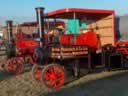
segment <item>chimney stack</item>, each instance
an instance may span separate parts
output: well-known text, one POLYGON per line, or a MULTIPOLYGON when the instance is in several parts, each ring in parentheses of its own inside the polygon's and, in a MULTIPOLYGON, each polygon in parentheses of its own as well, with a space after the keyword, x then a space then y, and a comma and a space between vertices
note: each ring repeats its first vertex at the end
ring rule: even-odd
POLYGON ((12 27, 13 21, 9 20, 7 22, 6 20, 7 28, 8 39, 9 43, 12 39, 12 27))
POLYGON ((40 7, 36 8, 36 13, 38 26, 40 39, 40 47, 43 47, 45 44, 45 39, 44 26, 44 8, 43 7, 40 7))

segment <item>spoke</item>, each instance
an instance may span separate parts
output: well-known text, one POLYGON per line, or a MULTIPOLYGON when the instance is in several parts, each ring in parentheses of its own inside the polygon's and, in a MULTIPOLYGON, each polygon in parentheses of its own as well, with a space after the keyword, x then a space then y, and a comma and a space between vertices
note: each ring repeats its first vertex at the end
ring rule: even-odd
POLYGON ((35 74, 40 74, 41 72, 42 71, 37 69, 35 72, 35 74))
POLYGON ((22 69, 22 65, 17 65, 16 69, 16 73, 20 74, 18 73, 20 73, 22 69))
POLYGON ((49 68, 49 70, 51 74, 55 74, 53 67, 49 68))
POLYGON ((58 87, 56 83, 56 81, 54 81, 54 89, 56 89, 58 87))
POLYGON ((18 63, 16 57, 14 60, 16 64, 18 63))
POLYGON ((50 79, 49 83, 48 81, 48 86, 51 87, 53 86, 54 81, 50 79))
POLYGON ((35 75, 36 80, 40 80, 40 76, 39 75, 35 75))
POLYGON ((9 62, 8 65, 11 65, 12 63, 12 61, 11 60, 7 61, 9 62))
POLYGON ((54 72, 56 76, 57 78, 59 74, 61 70, 62 69, 58 66, 54 66, 54 72))
POLYGON ((36 80, 40 80, 40 75, 38 74, 35 75, 36 80))
POLYGON ((46 81, 50 80, 50 77, 46 75, 45 78, 45 80, 48 80, 46 81))
POLYGON ((36 80, 40 80, 42 72, 43 71, 37 68, 36 70, 35 68, 35 72, 34 72, 36 80))
POLYGON ((51 74, 47 72, 46 71, 45 80, 49 80, 50 78, 50 76, 51 74))
POLYGON ((64 82, 64 75, 62 73, 64 72, 58 72, 55 83, 58 85, 53 87, 56 88, 54 87, 58 87, 61 86, 64 82))
POLYGON ((22 73, 24 69, 24 65, 22 61, 19 59, 17 59, 16 62, 17 62, 16 65, 16 72, 14 73, 18 74, 22 73))
POLYGON ((64 75, 60 75, 57 79, 57 81, 63 79, 64 79, 64 75))
POLYGON ((51 74, 48 72, 46 72, 46 75, 50 76, 51 74))
POLYGON ((59 78, 64 77, 64 73, 61 69, 61 72, 58 72, 56 76, 58 77, 56 78, 59 78))
POLYGON ((8 66, 8 71, 12 71, 13 68, 10 66, 8 66))
POLYGON ((63 85, 64 81, 62 78, 60 78, 54 81, 54 87, 55 89, 60 86, 63 85))
POLYGON ((55 81, 58 82, 60 81, 63 80, 63 78, 59 78, 55 81))
POLYGON ((13 69, 17 69, 17 65, 13 64, 15 65, 12 65, 13 69))
POLYGON ((62 69, 61 68, 57 66, 56 68, 55 66, 55 71, 58 72, 62 69))
POLYGON ((16 63, 15 59, 12 59, 12 63, 15 64, 16 63))
POLYGON ((60 73, 62 77, 63 75, 64 77, 64 72, 63 71, 60 73))

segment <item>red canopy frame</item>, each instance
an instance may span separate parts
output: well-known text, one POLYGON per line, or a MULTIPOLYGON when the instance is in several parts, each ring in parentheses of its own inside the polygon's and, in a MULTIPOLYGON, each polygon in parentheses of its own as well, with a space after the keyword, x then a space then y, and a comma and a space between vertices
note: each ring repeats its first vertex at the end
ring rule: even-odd
POLYGON ((114 11, 112 10, 103 10, 89 9, 75 8, 63 8, 65 9, 54 10, 56 11, 49 12, 46 14, 45 15, 46 18, 53 18, 68 19, 73 19, 74 15, 73 17, 73 14, 76 13, 76 18, 81 19, 84 17, 91 18, 89 17, 93 18, 96 18, 106 16, 112 14, 114 14, 114 11))

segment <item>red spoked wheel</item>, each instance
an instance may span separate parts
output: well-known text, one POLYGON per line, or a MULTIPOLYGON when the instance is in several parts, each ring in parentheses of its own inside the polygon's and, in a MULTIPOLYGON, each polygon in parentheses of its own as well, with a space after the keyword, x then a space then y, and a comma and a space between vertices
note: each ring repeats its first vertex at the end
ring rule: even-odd
POLYGON ((41 79, 47 87, 54 90, 62 86, 64 83, 65 76, 63 67, 59 65, 53 64, 49 64, 51 65, 48 65, 44 68, 43 73, 41 79))
POLYGON ((41 79, 42 72, 43 70, 43 66, 35 64, 34 66, 33 64, 32 71, 32 75, 35 80, 40 81, 41 79))
POLYGON ((23 73, 24 71, 24 62, 21 58, 15 57, 14 58, 8 59, 6 64, 5 65, 5 70, 10 73, 18 75, 19 74, 23 73))

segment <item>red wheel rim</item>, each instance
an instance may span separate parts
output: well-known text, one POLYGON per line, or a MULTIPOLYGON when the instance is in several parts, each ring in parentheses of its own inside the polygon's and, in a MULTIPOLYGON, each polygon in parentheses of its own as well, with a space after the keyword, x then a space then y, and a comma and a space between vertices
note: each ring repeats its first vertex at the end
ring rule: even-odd
POLYGON ((6 71, 10 73, 13 73, 14 72, 14 68, 13 64, 12 59, 8 59, 6 65, 6 71))
POLYGON ((55 89, 56 89, 60 87, 64 84, 64 71, 62 67, 60 66, 53 66, 55 65, 51 66, 44 71, 46 72, 42 75, 44 75, 44 82, 48 88, 55 89))
POLYGON ((24 64, 22 60, 18 58, 12 58, 8 60, 7 63, 6 68, 9 73, 17 74, 17 75, 22 73, 24 70, 24 64))
POLYGON ((15 73, 18 74, 22 73, 24 70, 24 65, 23 61, 19 59, 15 59, 16 61, 16 68, 15 73))
POLYGON ((34 76, 37 81, 41 81, 40 80, 42 73, 42 68, 36 67, 38 68, 35 68, 34 72, 34 76))

